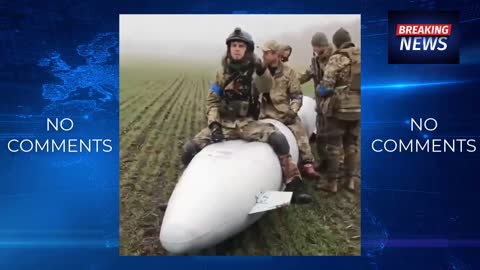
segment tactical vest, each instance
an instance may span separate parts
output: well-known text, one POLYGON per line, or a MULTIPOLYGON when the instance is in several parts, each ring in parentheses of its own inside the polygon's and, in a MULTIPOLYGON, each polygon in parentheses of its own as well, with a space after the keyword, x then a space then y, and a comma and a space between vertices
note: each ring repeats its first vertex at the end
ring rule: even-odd
POLYGON ((360 78, 361 60, 359 48, 352 47, 337 50, 334 54, 340 54, 346 57, 350 60, 349 69, 350 76, 346 79, 342 81, 337 81, 336 86, 335 116, 340 119, 345 120, 360 120, 361 105, 360 98, 361 95, 360 90, 360 84, 361 86, 360 78))
POLYGON ((241 73, 225 74, 226 79, 223 86, 223 94, 219 110, 221 117, 230 120, 249 116, 254 117, 252 104, 253 100, 252 93, 252 80, 253 68, 241 73))

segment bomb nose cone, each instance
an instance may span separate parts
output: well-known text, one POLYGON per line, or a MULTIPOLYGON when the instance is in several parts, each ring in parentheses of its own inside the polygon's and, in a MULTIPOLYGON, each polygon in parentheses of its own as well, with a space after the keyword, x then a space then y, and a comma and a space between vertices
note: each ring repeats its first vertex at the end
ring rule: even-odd
POLYGON ((192 228, 187 228, 186 226, 177 224, 163 224, 161 229, 160 236, 160 241, 163 247, 169 252, 173 254, 182 254, 193 251, 192 250, 195 246, 195 242, 199 237, 198 233, 192 228))
MULTIPOLYGON (((271 191, 279 191, 282 187, 282 173, 278 157, 268 144, 260 142, 249 142, 238 140, 232 140, 219 143, 211 144, 198 153, 183 172, 169 200, 163 219, 159 238, 162 245, 167 251, 173 254, 184 254, 201 250, 215 245, 240 232, 260 218, 263 213, 249 215, 250 210, 256 205, 256 197, 260 192, 271 191)), ((294 161, 298 161, 298 147, 291 131, 280 122, 270 119, 266 119, 261 122, 269 123, 276 126, 286 137, 290 146, 290 153, 294 161)))

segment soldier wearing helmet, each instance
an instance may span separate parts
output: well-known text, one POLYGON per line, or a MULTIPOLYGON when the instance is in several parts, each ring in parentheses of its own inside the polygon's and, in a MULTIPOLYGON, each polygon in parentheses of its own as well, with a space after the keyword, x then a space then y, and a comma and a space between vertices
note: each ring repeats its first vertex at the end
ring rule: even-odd
POLYGON ((215 82, 211 85, 207 100, 207 118, 208 126, 201 131, 189 142, 185 143, 182 159, 185 166, 189 163, 196 153, 209 144, 229 140, 241 139, 247 141, 256 141, 268 143, 277 155, 280 162, 287 191, 293 191, 292 203, 311 203, 312 197, 301 189, 302 185, 302 180, 299 170, 289 154, 289 144, 284 135, 272 124, 256 121, 257 116, 255 101, 257 95, 256 91, 265 92, 269 91, 272 84, 272 77, 264 64, 253 54, 254 44, 251 35, 238 27, 226 38, 227 52, 222 61, 222 70, 217 73, 215 82))
POLYGON ((313 54, 310 67, 304 73, 300 74, 299 79, 300 83, 303 84, 313 79, 315 87, 317 86, 321 80, 323 76, 323 72, 326 64, 332 52, 332 46, 328 42, 326 35, 322 32, 317 32, 312 36, 311 43, 313 51, 313 54))
MULTIPOLYGON (((311 43, 313 51, 313 55, 310 62, 311 62, 310 67, 304 72, 299 75, 299 82, 303 84, 313 79, 314 89, 316 89, 322 80, 326 64, 333 50, 331 45, 330 45, 326 36, 323 32, 317 32, 312 36, 311 43)), ((318 132, 325 124, 324 116, 318 106, 321 103, 322 97, 318 95, 315 90, 315 96, 317 107, 317 119, 316 123, 317 127, 316 140, 316 148, 318 156, 319 168, 325 168, 326 164, 327 154, 325 148, 325 139, 322 134, 318 132)))
POLYGON ((350 35, 345 29, 341 28, 334 33, 332 40, 336 48, 329 60, 326 66, 322 81, 318 87, 317 92, 322 98, 321 109, 326 118, 327 126, 321 131, 326 139, 327 161, 327 177, 328 183, 321 188, 332 193, 337 192, 337 184, 340 174, 340 164, 343 158, 347 188, 353 191, 356 183, 360 181, 360 154, 359 147, 360 125, 360 50, 352 43, 350 35), (344 152, 344 157, 340 154, 344 152))

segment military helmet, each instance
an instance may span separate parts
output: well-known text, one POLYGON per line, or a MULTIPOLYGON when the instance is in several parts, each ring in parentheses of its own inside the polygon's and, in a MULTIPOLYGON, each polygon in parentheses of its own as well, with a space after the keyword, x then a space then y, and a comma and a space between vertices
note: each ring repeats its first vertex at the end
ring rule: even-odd
POLYGON ((351 42, 351 38, 349 32, 343 28, 339 28, 334 34, 332 38, 332 40, 335 46, 338 48, 347 42, 351 42))
POLYGON ((328 46, 328 40, 326 36, 323 32, 317 32, 312 36, 311 45, 314 46, 324 47, 328 46))
POLYGON ((232 33, 230 34, 226 40, 226 43, 228 47, 232 41, 241 41, 246 43, 247 44, 247 48, 249 51, 253 51, 254 49, 254 42, 251 35, 245 31, 243 31, 240 27, 236 27, 232 33))

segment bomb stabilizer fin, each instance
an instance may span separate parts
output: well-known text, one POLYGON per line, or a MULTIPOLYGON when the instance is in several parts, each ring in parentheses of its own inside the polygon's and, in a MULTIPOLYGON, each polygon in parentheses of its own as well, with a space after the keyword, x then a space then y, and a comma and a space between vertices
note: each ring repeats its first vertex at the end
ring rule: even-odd
POLYGON ((292 192, 274 191, 266 191, 259 193, 256 197, 256 203, 252 209, 250 210, 249 214, 253 214, 257 213, 264 212, 276 209, 290 205, 290 202, 292 198, 292 192))

